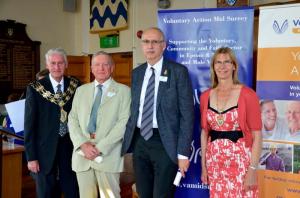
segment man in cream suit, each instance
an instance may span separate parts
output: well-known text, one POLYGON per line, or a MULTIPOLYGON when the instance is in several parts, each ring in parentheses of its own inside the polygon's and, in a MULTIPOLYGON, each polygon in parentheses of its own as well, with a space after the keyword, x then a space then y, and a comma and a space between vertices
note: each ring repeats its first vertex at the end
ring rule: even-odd
POLYGON ((94 198, 98 197, 98 189, 100 194, 101 198, 116 198, 120 197, 119 177, 120 173, 123 169, 123 158, 120 157, 122 142, 126 124, 129 117, 130 100, 130 88, 113 80, 111 76, 115 65, 110 55, 101 51, 94 54, 92 58, 91 69, 95 77, 95 81, 91 83, 79 87, 75 94, 71 111, 69 117, 69 127, 71 139, 74 146, 74 150, 72 158, 72 168, 76 173, 79 185, 80 197, 89 198, 94 198))

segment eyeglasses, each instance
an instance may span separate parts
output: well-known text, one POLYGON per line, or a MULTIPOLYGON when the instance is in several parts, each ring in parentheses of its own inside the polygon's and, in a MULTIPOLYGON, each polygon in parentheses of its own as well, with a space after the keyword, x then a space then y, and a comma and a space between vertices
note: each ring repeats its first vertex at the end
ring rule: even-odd
POLYGON ((147 45, 149 44, 153 45, 157 45, 165 41, 161 40, 142 40, 142 44, 147 45))
POLYGON ((56 65, 61 66, 65 65, 65 62, 59 62, 51 61, 49 62, 51 66, 55 66, 56 65))
POLYGON ((215 65, 221 66, 219 65, 224 65, 228 66, 232 64, 232 61, 228 60, 224 60, 226 61, 221 62, 223 61, 215 61, 215 65))
POLYGON ((92 63, 92 66, 95 67, 100 67, 98 66, 106 67, 107 68, 111 66, 111 64, 109 63, 92 63))

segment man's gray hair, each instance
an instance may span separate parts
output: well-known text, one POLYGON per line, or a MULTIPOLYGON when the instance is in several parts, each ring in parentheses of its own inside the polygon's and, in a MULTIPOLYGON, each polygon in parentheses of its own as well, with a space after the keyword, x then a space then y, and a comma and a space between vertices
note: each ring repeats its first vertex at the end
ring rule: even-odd
POLYGON ((68 65, 67 56, 67 54, 64 49, 60 48, 51 48, 53 49, 49 49, 45 55, 46 63, 49 64, 50 55, 51 56, 55 54, 58 54, 62 56, 66 65, 68 65))
POLYGON ((109 59, 109 63, 110 65, 114 65, 115 64, 113 59, 111 55, 108 53, 104 51, 99 51, 95 53, 94 53, 92 57, 92 65, 93 63, 94 58, 100 55, 104 55, 108 57, 109 59))

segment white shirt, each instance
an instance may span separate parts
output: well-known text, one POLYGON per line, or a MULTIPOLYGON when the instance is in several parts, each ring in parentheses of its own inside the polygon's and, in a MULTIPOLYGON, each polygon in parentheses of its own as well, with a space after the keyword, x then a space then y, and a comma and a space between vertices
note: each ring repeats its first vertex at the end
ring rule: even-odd
POLYGON ((49 78, 53 88, 55 94, 57 91, 57 85, 60 84, 61 86, 61 91, 64 92, 64 78, 63 76, 60 82, 58 82, 50 75, 52 74, 49 74, 49 78))
POLYGON ((148 63, 145 74, 144 79, 142 86, 140 99, 139 114, 137 123, 137 127, 140 128, 141 126, 142 115, 146 90, 148 83, 149 80, 152 74, 152 72, 151 68, 154 68, 155 76, 155 87, 153 111, 153 128, 158 128, 156 113, 157 96, 159 84, 159 79, 161 74, 163 58, 161 58, 156 64, 152 65, 152 66, 148 63))
MULTIPOLYGON (((102 94, 101 101, 100 105, 102 102, 103 97, 107 92, 109 87, 112 81, 112 80, 110 77, 109 79, 105 81, 105 82, 101 84, 102 86, 102 94)), ((99 88, 97 86, 100 84, 95 78, 94 83, 94 87, 95 85, 94 92, 94 100, 99 90, 99 88)))
MULTIPOLYGON (((151 68, 154 68, 155 76, 155 89, 154 100, 153 123, 153 128, 158 128, 157 119, 156 114, 157 96, 159 85, 159 81, 161 73, 163 60, 163 56, 156 64, 152 65, 152 66, 148 63, 145 74, 144 79, 142 86, 140 99, 139 114, 137 123, 137 127, 140 128, 141 126, 142 115, 144 103, 145 96, 147 85, 152 73, 151 68)), ((180 154, 177 154, 177 158, 180 159, 188 159, 188 157, 180 154)))

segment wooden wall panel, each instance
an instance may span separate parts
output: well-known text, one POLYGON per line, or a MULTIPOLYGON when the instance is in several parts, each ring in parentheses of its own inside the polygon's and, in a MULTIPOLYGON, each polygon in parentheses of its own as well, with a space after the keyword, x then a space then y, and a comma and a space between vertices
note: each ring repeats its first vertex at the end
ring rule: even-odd
POLYGON ((127 85, 130 86, 131 82, 131 73, 133 66, 132 52, 124 52, 120 53, 115 53, 111 54, 113 59, 115 62, 115 69, 113 73, 113 78, 117 81, 119 82, 127 85))
POLYGON ((68 61, 68 67, 65 72, 66 75, 73 76, 77 78, 81 81, 82 84, 87 83, 91 81, 90 66, 90 57, 88 56, 69 56, 67 57, 68 61))
MULTIPOLYGON (((94 80, 94 76, 91 73, 90 64, 91 60, 91 56, 68 56, 68 67, 66 70, 65 74, 68 75, 73 76, 79 79, 83 84, 86 83, 90 82, 94 80)), ((130 86, 131 80, 131 73, 133 66, 132 52, 122 52, 120 53, 115 53, 111 54, 112 57, 115 63, 115 68, 113 73, 113 77, 116 81, 127 85, 130 86)))

